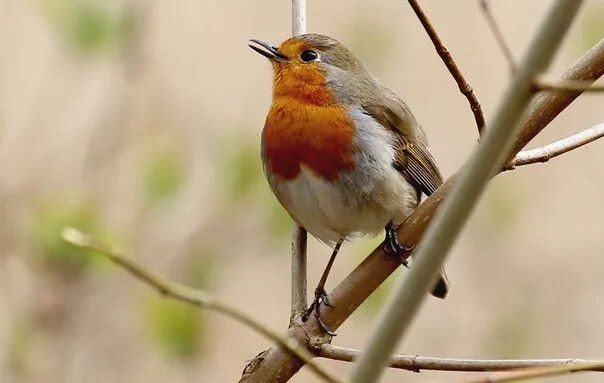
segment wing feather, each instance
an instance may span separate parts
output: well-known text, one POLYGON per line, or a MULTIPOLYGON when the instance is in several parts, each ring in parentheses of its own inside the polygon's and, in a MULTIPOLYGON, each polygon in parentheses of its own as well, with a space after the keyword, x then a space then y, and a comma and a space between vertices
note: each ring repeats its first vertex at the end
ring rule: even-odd
POLYGON ((394 142, 396 154, 392 166, 401 173, 406 180, 418 188, 425 194, 429 196, 444 182, 433 157, 425 143, 425 137, 423 132, 406 105, 397 99, 398 102, 387 105, 369 105, 363 106, 366 112, 383 126, 393 132, 395 136, 394 142))

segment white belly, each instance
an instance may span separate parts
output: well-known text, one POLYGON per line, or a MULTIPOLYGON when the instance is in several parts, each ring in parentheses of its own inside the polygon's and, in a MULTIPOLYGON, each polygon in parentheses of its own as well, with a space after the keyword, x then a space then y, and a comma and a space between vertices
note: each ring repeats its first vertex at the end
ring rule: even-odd
POLYGON ((353 191, 342 191, 342 184, 334 185, 314 175, 310 170, 303 168, 302 172, 295 180, 285 182, 278 188, 284 204, 294 220, 314 236, 326 243, 332 244, 341 239, 347 239, 360 235, 374 235, 383 230, 387 223, 392 220, 399 223, 408 215, 413 207, 410 202, 416 199, 414 192, 398 173, 394 175, 400 182, 391 182, 380 185, 379 190, 375 190, 374 199, 366 196, 355 196, 353 191))

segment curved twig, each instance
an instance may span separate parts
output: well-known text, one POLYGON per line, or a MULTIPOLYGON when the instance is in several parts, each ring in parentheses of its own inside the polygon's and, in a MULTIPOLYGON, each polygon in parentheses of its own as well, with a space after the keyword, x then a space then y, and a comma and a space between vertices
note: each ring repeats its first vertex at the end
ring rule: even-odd
POLYGON ((184 285, 170 281, 158 275, 89 236, 73 228, 67 228, 63 230, 62 237, 65 241, 74 246, 93 251, 102 255, 163 295, 167 297, 201 308, 213 310, 223 314, 241 323, 276 343, 292 354, 304 361, 315 374, 327 382, 336 383, 342 383, 340 379, 326 371, 312 360, 313 355, 295 339, 283 337, 239 309, 227 303, 220 300, 211 294, 203 290, 193 289, 184 285))
POLYGON ((437 52, 456 82, 461 92, 467 99, 470 105, 471 110, 474 116, 479 134, 482 134, 486 124, 481 105, 470 83, 466 80, 461 71, 453 59, 449 51, 440 38, 424 12, 416 0, 408 0, 410 5, 420 21, 434 45, 437 52))
POLYGON ((551 159, 587 144, 600 138, 604 137, 604 123, 601 123, 588 129, 563 139, 539 148, 522 151, 516 155, 514 159, 506 166, 505 170, 510 170, 516 167, 530 164, 547 162, 551 159))

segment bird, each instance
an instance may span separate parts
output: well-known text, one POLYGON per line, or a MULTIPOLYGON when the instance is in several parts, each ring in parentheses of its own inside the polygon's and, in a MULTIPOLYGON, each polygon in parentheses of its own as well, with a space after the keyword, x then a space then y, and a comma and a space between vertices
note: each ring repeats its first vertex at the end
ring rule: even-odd
MULTIPOLYGON (((392 91, 383 85, 349 49, 332 37, 318 34, 303 34, 285 40, 278 46, 256 39, 250 39, 249 47, 269 60, 272 66, 272 100, 261 135, 261 155, 264 172, 273 193, 296 224, 302 227, 317 239, 333 248, 332 254, 314 293, 314 300, 302 317, 305 322, 313 311, 322 328, 330 335, 336 335, 321 320, 320 305, 331 306, 325 287, 329 272, 343 242, 363 236, 374 236, 385 230, 384 249, 386 253, 401 256, 413 248, 400 243, 397 236, 397 228, 420 203, 422 195, 430 196, 444 181, 429 148, 425 132, 406 103, 392 91)), ((448 292, 448 281, 442 269, 440 278, 431 292, 435 297, 445 298, 448 292)), ((399 258, 407 267, 407 255, 399 258)))

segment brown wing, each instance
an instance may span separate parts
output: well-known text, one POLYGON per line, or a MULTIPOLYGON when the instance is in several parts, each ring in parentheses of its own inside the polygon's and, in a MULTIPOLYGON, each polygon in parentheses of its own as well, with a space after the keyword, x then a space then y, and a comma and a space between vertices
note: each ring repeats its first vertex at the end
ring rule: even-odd
MULTIPOLYGON (((364 105, 365 112, 389 130, 395 133, 395 145, 396 153, 393 167, 399 171, 405 179, 429 197, 443 182, 442 176, 437 167, 434 159, 426 145, 426 139, 423 131, 407 106, 393 95, 383 102, 387 105, 364 105)), ((444 269, 441 269, 441 274, 432 291, 433 296, 443 299, 448 295, 449 285, 444 269)))
POLYGON ((405 179, 419 189, 428 197, 444 182, 433 157, 426 145, 424 133, 406 105, 402 102, 393 102, 388 105, 364 105, 366 112, 383 126, 395 133, 395 145, 396 155, 392 166, 401 173, 405 179))

